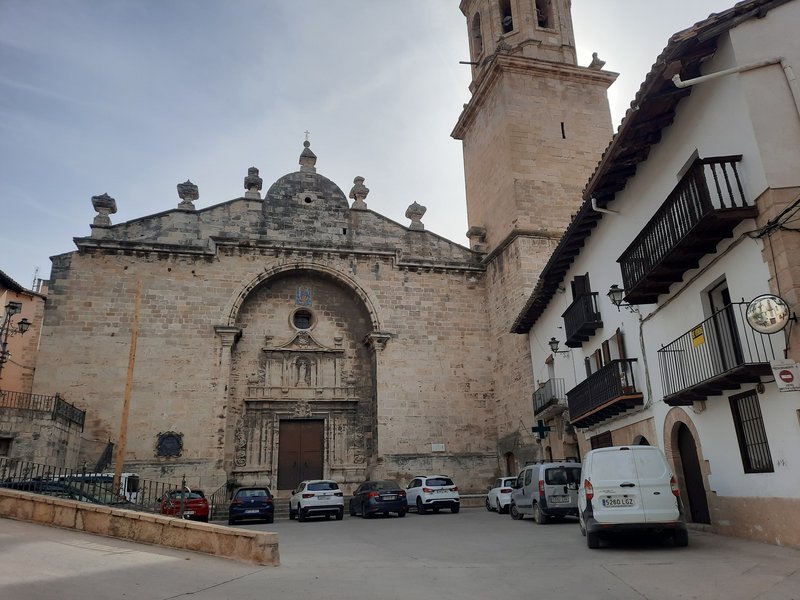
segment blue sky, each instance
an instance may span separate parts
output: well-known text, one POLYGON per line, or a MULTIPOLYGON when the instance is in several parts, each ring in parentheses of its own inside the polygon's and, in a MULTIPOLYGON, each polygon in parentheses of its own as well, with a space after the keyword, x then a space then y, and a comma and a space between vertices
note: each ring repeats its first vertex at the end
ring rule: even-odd
MULTIPOLYGON (((73 237, 89 235, 94 214, 89 198, 106 192, 118 201, 114 224, 178 206, 176 184, 190 179, 200 187, 199 208, 241 197, 248 166, 258 166, 266 188, 280 176, 296 170, 305 130, 309 130, 318 170, 348 193, 354 177, 361 174, 370 190, 368 207, 406 225, 405 208, 415 201, 427 207, 426 228, 466 246, 466 222, 461 144, 449 137, 464 102, 468 100, 469 67, 457 63, 468 58, 466 23, 455 0, 305 0, 301 2, 265 0, 0 0, 0 268, 23 285, 30 286, 36 266, 42 279, 50 276, 50 256, 74 250, 73 237)), ((589 64, 593 50, 620 76, 608 93, 615 127, 670 35, 734 4, 731 0, 572 0, 579 64, 589 64)))

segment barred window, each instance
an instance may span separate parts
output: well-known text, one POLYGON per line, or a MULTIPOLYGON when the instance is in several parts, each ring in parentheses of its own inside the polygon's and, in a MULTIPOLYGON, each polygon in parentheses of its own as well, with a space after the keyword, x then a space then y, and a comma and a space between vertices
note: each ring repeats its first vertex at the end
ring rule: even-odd
POLYGON ((774 472, 769 446, 761 412, 757 393, 753 391, 730 397, 730 404, 735 428, 745 473, 761 473, 774 472))

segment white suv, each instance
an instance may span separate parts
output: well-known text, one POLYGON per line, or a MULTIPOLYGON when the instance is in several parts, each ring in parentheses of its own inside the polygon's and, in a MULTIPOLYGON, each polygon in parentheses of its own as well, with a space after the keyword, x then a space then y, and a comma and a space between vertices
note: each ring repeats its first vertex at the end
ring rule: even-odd
POLYGON ((406 488, 406 500, 410 508, 414 506, 419 514, 423 514, 429 509, 438 512, 440 508, 448 508, 454 513, 458 513, 460 509, 460 499, 458 488, 449 477, 442 475, 432 475, 430 476, 415 476, 406 488))
POLYGON ((304 522, 307 517, 323 515, 327 518, 334 515, 337 520, 342 520, 344 512, 344 500, 343 493, 335 481, 325 480, 307 480, 299 483, 296 489, 292 491, 289 503, 289 518, 304 522))
POLYGON ((496 480, 493 485, 489 487, 485 503, 487 510, 491 511, 495 510, 499 513, 507 513, 511 502, 511 496, 513 487, 518 477, 503 477, 496 480))

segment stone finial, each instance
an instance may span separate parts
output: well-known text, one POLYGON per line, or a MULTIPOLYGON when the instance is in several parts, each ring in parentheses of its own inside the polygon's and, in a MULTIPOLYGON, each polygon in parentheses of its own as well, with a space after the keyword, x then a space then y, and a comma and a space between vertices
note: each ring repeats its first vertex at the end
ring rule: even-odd
POLYGON ((259 191, 262 189, 263 181, 259 176, 259 170, 255 167, 250 167, 248 170, 248 175, 244 178, 245 198, 254 199, 261 199, 259 191))
POLYGON ((94 209, 98 213, 94 218, 93 225, 102 227, 111 226, 111 221, 109 215, 117 212, 116 200, 105 193, 103 195, 95 196, 91 198, 94 209))
POLYGON ((194 184, 188 179, 186 182, 178 184, 177 187, 178 194, 182 201, 179 203, 178 208, 184 210, 196 210, 193 202, 199 198, 198 186, 194 184))
POLYGON ((407 209, 405 213, 406 218, 412 219, 409 228, 410 230, 419 231, 424 231, 424 226, 421 220, 425 213, 427 208, 414 201, 407 209))
POLYGON ((317 159, 316 155, 310 150, 310 142, 306 139, 303 144, 304 148, 300 156, 299 163, 301 165, 300 170, 302 172, 316 172, 315 164, 317 159))
POLYGON ((486 228, 479 226, 471 226, 466 233, 466 237, 470 240, 470 248, 475 251, 483 251, 486 235, 486 228))
POLYGON ((367 206, 365 200, 370 190, 365 186, 363 184, 365 180, 364 177, 358 176, 353 179, 354 185, 349 194, 349 198, 355 200, 351 208, 355 210, 366 210, 367 206))
POLYGON ((606 64, 604 60, 599 59, 597 52, 592 52, 592 61, 587 67, 591 69, 600 70, 606 64))

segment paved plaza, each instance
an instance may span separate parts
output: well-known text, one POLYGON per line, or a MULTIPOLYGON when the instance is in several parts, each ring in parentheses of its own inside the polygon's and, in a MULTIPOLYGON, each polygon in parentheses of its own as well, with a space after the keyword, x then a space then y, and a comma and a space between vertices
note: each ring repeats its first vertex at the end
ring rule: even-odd
POLYGON ((589 551, 575 521, 538 525, 527 519, 519 522, 481 509, 464 509, 458 514, 408 515, 404 518, 324 520, 301 523, 280 518, 272 525, 248 525, 244 527, 279 532, 281 567, 261 567, 198 554, 126 542, 0 518, 0 596, 3 600, 98 599, 170 600, 174 599, 209 600, 269 598, 339 600, 525 598, 570 599, 584 597, 596 599, 800 599, 800 551, 693 531, 686 549, 636 539, 589 551))

